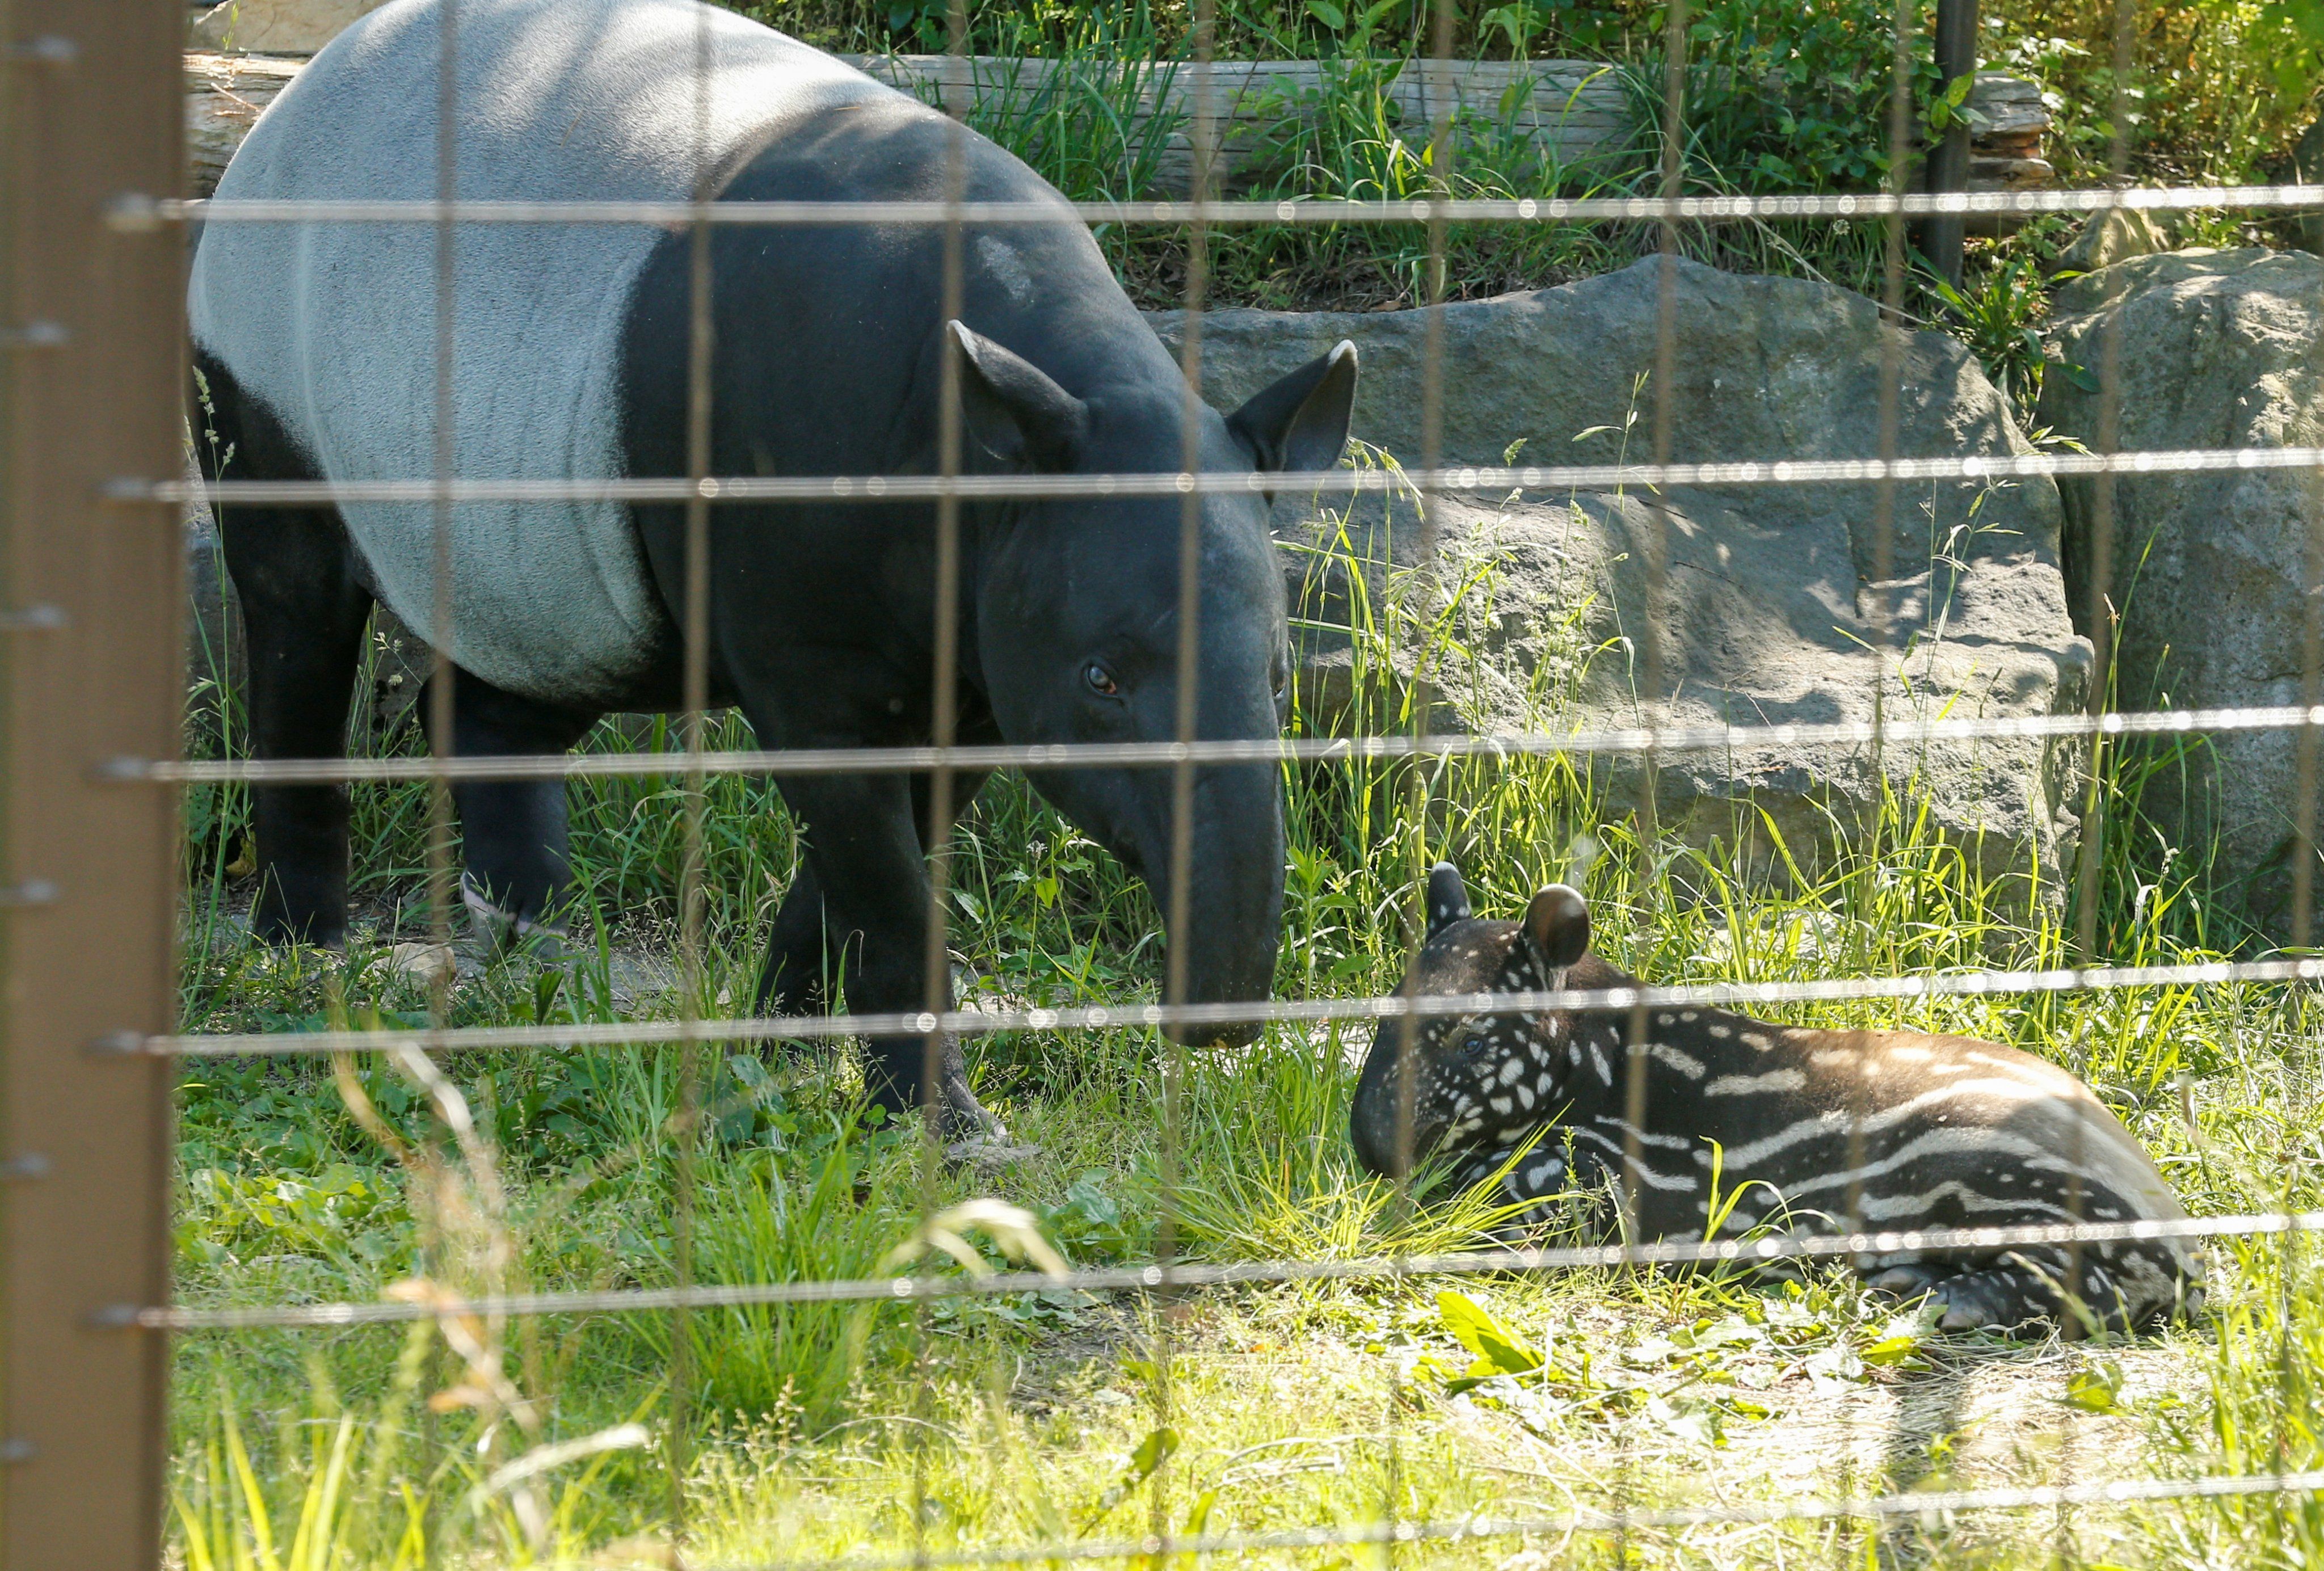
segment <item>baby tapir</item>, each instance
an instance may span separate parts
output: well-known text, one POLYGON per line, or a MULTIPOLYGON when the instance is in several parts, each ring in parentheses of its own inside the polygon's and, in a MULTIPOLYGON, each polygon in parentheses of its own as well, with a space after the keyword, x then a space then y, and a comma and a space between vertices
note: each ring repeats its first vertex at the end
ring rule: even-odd
MULTIPOLYGON (((1431 1152, 1448 1154, 1463 1186, 1486 1179, 1537 1131, 1542 1137, 1502 1179, 1516 1202, 1617 1187, 1628 1170, 1641 1240, 1702 1238, 1717 1189, 1722 1236, 1764 1225, 1785 1231, 1877 1231, 2182 1219, 2185 1215, 2155 1165, 2118 1120, 2072 1076, 2021 1050, 1953 1035, 1787 1028, 1714 1009, 1652 1011, 1640 1040, 1634 1011, 1482 1014, 1382 1021, 1363 1068, 1351 1119, 1355 1151, 1370 1170, 1392 1177, 1431 1152), (1644 1058, 1643 1127, 1628 1123, 1630 1063, 1644 1058)), ((1941 1301, 1944 1328, 2011 1327, 2056 1317, 2069 1289, 2093 1324, 2119 1331, 2200 1307, 2201 1254, 2185 1239, 2060 1246, 1890 1253, 1858 1261, 1876 1289, 1941 1301)), ((1588 954, 1591 919, 1582 896, 1563 885, 1541 890, 1520 922, 1475 919, 1458 870, 1440 863, 1428 877, 1425 938, 1406 983, 1410 996, 1618 988, 1640 984, 1588 954)))

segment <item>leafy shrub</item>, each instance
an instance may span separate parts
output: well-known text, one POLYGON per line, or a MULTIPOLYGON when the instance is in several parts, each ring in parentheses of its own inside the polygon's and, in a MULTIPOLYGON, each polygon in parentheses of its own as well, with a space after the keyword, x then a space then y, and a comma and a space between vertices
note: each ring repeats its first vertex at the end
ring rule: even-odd
MULTIPOLYGON (((1691 177, 1746 190, 1871 189, 1881 185, 1892 165, 1891 110, 1896 14, 1883 0, 1801 0, 1779 6, 1764 0, 1709 0, 1688 9, 1687 154, 1691 177)), ((1934 94, 1938 79, 1930 43, 1931 0, 1915 0, 1909 14, 1908 60, 1915 116, 1923 112, 1934 94)), ((1659 125, 1663 88, 1659 66, 1638 76, 1641 122, 1659 125)), ((1648 20, 1659 31, 1660 8, 1648 20)))
POLYGON ((2324 88, 2324 0, 2195 0, 2133 8, 2128 76, 2116 84, 2116 0, 1985 0, 1980 52, 1996 66, 2030 75, 2043 82, 2056 122, 2048 153, 2070 181, 2088 182, 2107 172, 2118 89, 2133 176, 2144 180, 2237 181, 2266 177, 2278 169, 2301 129, 2316 119, 2318 93, 2324 88))

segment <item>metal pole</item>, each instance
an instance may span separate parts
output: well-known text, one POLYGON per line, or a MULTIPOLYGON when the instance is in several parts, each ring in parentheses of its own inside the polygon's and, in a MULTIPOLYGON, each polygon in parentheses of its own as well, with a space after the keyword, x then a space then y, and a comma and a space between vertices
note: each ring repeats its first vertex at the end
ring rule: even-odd
MULTIPOLYGON (((1942 90, 1949 90, 1958 79, 1975 75, 1978 0, 1938 0, 1932 48, 1942 90)), ((1949 123, 1942 139, 1930 152, 1927 189, 1932 194, 1967 191, 1969 181, 1971 129, 1966 119, 1957 116, 1949 123)), ((1961 278, 1965 219, 1960 214, 1931 216, 1924 223, 1922 249, 1933 270, 1956 287, 1961 278)))
POLYGON ((108 506, 100 493, 108 475, 178 472, 181 465, 183 236, 166 226, 125 233, 106 223, 106 204, 124 194, 173 197, 183 182, 183 5, 82 0, 0 0, 0 610, 53 609, 0 625, 0 736, 5 760, 0 895, 0 1563, 15 1571, 148 1571, 160 1563, 166 1339, 92 1322, 100 1305, 168 1298, 171 1072, 87 1052, 103 1031, 159 1026, 172 1020, 176 794, 118 791, 93 782, 92 764, 124 747, 176 753, 183 688, 180 520, 169 505, 108 506))

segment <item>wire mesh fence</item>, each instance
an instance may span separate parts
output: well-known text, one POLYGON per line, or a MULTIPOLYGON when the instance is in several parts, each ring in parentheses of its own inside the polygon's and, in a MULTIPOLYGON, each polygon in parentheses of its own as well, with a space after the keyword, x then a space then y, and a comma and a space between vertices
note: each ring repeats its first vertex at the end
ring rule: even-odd
MULTIPOLYGON (((2080 1179, 2051 1207, 2062 1220, 2000 1226, 1878 1226, 1858 1181, 1821 1226, 1641 1237, 1641 1187, 1653 1180, 1655 1034, 1679 1011, 2136 992, 2167 987, 2300 987, 2324 978, 2311 953, 2315 750, 2324 706, 2313 609, 2294 703, 2136 712, 2093 680, 2081 713, 2013 716, 1890 715, 1877 677, 1870 720, 1760 725, 1683 725, 1660 718, 1668 654, 1650 615, 1639 649, 1647 724, 1450 735, 1433 729, 1425 674, 1397 732, 1226 736, 1200 708, 1206 644, 1240 632, 1212 625, 1213 499, 1406 494, 1428 499, 1421 513, 1421 563, 1434 564, 1435 505, 1443 498, 1635 489, 1655 528, 1636 569, 1655 608, 1665 601, 1672 487, 1843 485, 1874 514, 1877 559, 1864 575, 1894 579, 1898 486, 2086 477, 2093 483, 2092 568, 2087 621, 2107 670, 2115 482, 2123 476, 2324 470, 2324 448, 2279 446, 2120 451, 2118 319, 2097 370, 2106 402, 2089 449, 1902 457, 1897 424, 1904 371, 1901 332, 1882 335, 1878 452, 1846 457, 1674 462, 1679 226, 1767 219, 1876 221, 1882 227, 1884 309, 1904 321, 1908 219, 2227 208, 2277 210, 2324 206, 2324 186, 2140 187, 2128 184, 2122 104, 2113 116, 2115 183, 2101 189, 1903 190, 1916 112, 1907 78, 1914 11, 1899 8, 1888 154, 1896 189, 1703 197, 1685 193, 1687 6, 1668 7, 1659 196, 1233 201, 1211 195, 1217 151, 1210 0, 1196 0, 1185 71, 1193 150, 1191 200, 972 200, 971 134, 952 105, 926 199, 832 200, 737 196, 714 121, 723 24, 706 6, 690 14, 693 86, 674 117, 687 149, 680 198, 510 199, 464 189, 466 0, 402 9, 426 18, 435 49, 432 197, 184 199, 115 182, 81 217, 112 245, 179 235, 422 228, 430 234, 429 474, 359 473, 361 463, 305 477, 176 478, 176 468, 125 466, 88 478, 88 505, 143 520, 204 503, 242 520, 346 506, 425 509, 430 596, 425 756, 323 758, 261 743, 254 756, 189 761, 150 727, 104 734, 64 763, 73 791, 150 820, 190 786, 283 791, 356 782, 420 782, 427 818, 425 886, 433 941, 448 946, 456 915, 477 903, 456 866, 454 790, 463 785, 663 776, 678 782, 675 1017, 596 1023, 457 1024, 448 971, 436 975, 423 1017, 363 1026, 199 1032, 106 1023, 68 1033, 81 1070, 244 1058, 331 1057, 351 1087, 354 1054, 400 1066, 451 1141, 452 1155, 412 1157, 415 1174, 466 1168, 472 1197, 496 1195, 491 1152, 451 1077, 485 1055, 625 1048, 676 1053, 669 1285, 517 1292, 503 1253, 470 1265, 475 1288, 430 1287, 383 1301, 179 1306, 158 1285, 167 1275, 166 1232, 124 1234, 115 1245, 134 1269, 102 1290, 76 1286, 71 1323, 148 1340, 134 1356, 157 1389, 162 1335, 421 1323, 444 1328, 473 1375, 512 1320, 585 1314, 669 1317, 662 1436, 670 1539, 683 1543, 695 1458, 691 1316, 707 1309, 838 1303, 907 1305, 915 1323, 916 1437, 936 1430, 932 1313, 945 1299, 1073 1291, 1127 1295, 1144 1303, 1150 1437, 1175 1437, 1173 1308, 1207 1289, 1333 1281, 1378 1282, 1620 1269, 1887 1261, 2062 1248, 2058 1335, 2088 1340, 2098 1322, 2082 1315, 2084 1252, 2126 1242, 2271 1238, 2291 1244, 2324 1214, 2273 1209, 2175 1220, 2088 1215, 2080 1179), (1198 998, 1185 936, 1199 923, 1197 826, 1204 770, 1601 757, 1637 761, 1633 811, 1638 855, 1650 864, 1656 840, 1655 772, 1676 759, 1810 746, 1939 749, 2006 739, 2102 745, 2126 739, 2294 731, 2290 942, 2269 957, 2107 965, 2098 943, 2095 847, 2107 831, 2095 759, 2086 779, 2072 966, 1977 967, 1808 979, 1198 998), (994 472, 975 450, 976 352, 945 337, 927 463, 894 473, 721 472, 715 366, 751 351, 720 336, 718 247, 725 232, 767 237, 873 226, 934 245, 934 300, 912 308, 943 325, 968 321, 972 242, 988 231, 1162 225, 1188 231, 1176 443, 1144 466, 994 472), (705 1129, 721 1114, 706 1050, 716 1044, 886 1039, 891 1090, 918 1111, 919 1238, 940 1227, 949 1144, 968 1131, 945 1091, 963 1040, 1012 1032, 1148 1032, 1154 1056, 1157 1216, 1148 1258, 1132 1264, 985 1274, 941 1272, 930 1249, 904 1274, 697 1282, 698 1194, 705 1129), (1602 1165, 1615 1189, 1618 1242, 1597 1244, 1206 1259, 1184 1229, 1188 1065, 1212 1037, 1332 1022, 1374 1022, 1400 1091, 1394 1215, 1422 1206, 1412 1189, 1423 1041, 1437 1024, 1484 1017, 1600 1017, 1627 1025, 1625 1139, 1602 1165), (1429 245, 1419 463, 1408 472, 1333 467, 1297 478, 1222 465, 1204 447, 1205 237, 1212 226, 1272 225, 1421 226, 1429 245), (675 473, 464 474, 470 434, 455 413, 465 226, 655 226, 681 240, 683 318, 661 324, 676 339, 675 473), (674 508, 674 748, 627 753, 464 749, 453 656, 462 505, 582 504, 674 508), (1652 370, 1650 459, 1643 463, 1448 466, 1443 439, 1447 382, 1443 261, 1448 225, 1598 223, 1655 226, 1662 269, 1652 370), (819 527, 853 528, 853 509, 906 506, 926 551, 921 735, 877 743, 765 736, 752 752, 713 747, 708 716, 734 679, 717 615, 727 509, 828 508, 819 527), (959 1007, 952 972, 955 825, 984 775, 995 771, 1167 776, 1162 824, 1142 871, 1167 938, 1157 993, 1038 1007, 959 1007), (712 1006, 705 949, 710 782, 729 774, 785 782, 911 780, 907 827, 922 875, 900 895, 896 940, 912 953, 848 1012, 731 1015, 712 1006), (1129 741, 1010 732, 983 741, 960 705, 981 680, 966 534, 1010 509, 1075 502, 1176 504, 1168 603, 1148 608, 1169 630, 1167 721, 1129 741)), ((2324 1475, 2276 1465, 2265 1471, 2086 1481, 2061 1450, 2052 1483, 1867 1492, 1847 1477, 1835 1488, 1782 1501, 1669 1506, 1636 1502, 1627 1441, 1607 1484, 1610 1502, 1561 1511, 1415 1514, 1391 1465, 1376 1511, 1305 1525, 1232 1533, 1180 1518, 1168 1506, 1169 1448, 1132 1468, 1151 1495, 1142 1536, 941 1544, 932 1535, 927 1454, 899 1481, 909 1551, 779 1563, 869 1567, 1285 1553, 1581 1534, 1608 1537, 1706 1525, 1895 1520, 2051 1509, 2062 1555, 2075 1557, 2068 1509, 2324 1490, 2324 1475)), ((1868 1129, 1879 1122, 1859 1099, 1827 1109, 1848 1130, 1848 1168, 1869 1171, 1868 1129)), ((474 1399, 509 1416, 533 1451, 556 1450, 524 1402, 498 1392, 474 1399)), ((1384 1397, 1389 1456, 1412 1403, 1393 1363, 1384 1397)), ((157 1470, 125 1484, 138 1521, 159 1520, 157 1470)), ((42 527, 14 492, 11 534, 20 553, 42 527)), ((1426 138, 1441 175, 1457 156, 1442 112, 1426 138)), ((55 630, 51 608, 18 592, 15 624, 55 630)), ((1431 784, 1415 769, 1397 783, 1424 825, 1431 784)), ((1452 8, 1435 6, 1432 56, 1451 58, 1452 8)), ((143 848, 148 881, 178 876, 159 841, 143 848)), ((1876 655, 1895 657, 1909 631, 1876 620, 1876 655)), ((16 829, 19 903, 40 905, 16 829)), ((159 1405, 149 1402, 142 1445, 158 1464, 159 1405)), ((157 1165, 135 1179, 161 1207, 167 1182, 157 1165)), ((966 53, 967 18, 950 13, 954 53, 966 53)), ((53 1312, 16 1292, 12 1317, 53 1312)), ((2293 1389, 2287 1315, 2281 1395, 2293 1389)), ((11 1391, 12 1411, 30 1410, 32 1388, 11 1391)), ((2308 541, 2312 602, 2323 573, 2308 541)), ((19 722, 15 774, 31 768, 19 722)))

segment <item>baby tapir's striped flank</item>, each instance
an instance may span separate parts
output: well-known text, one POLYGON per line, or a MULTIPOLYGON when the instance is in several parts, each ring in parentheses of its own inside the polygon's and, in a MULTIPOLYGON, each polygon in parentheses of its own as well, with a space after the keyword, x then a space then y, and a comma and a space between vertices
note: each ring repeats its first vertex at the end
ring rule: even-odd
MULTIPOLYGON (((1651 1012, 1638 1035, 1635 1012, 1495 1013, 1381 1024, 1365 1064, 1351 1119, 1355 1149, 1369 1169, 1391 1176, 1434 1152, 1451 1156, 1459 1182, 1483 1181, 1538 1132, 1543 1137, 1502 1179, 1516 1202, 1628 1189, 1642 1239, 1702 1238, 1718 1189, 1721 1236, 1755 1230, 1824 1231, 1856 1224, 1878 1231, 2182 1218, 2185 1215, 2152 1160, 2120 1123, 2075 1077, 2020 1050, 1964 1037, 1790 1028, 1709 1008, 1651 1012), (1634 1124, 1629 1115, 1631 1064, 1642 1062, 1645 1111, 1634 1124)), ((1941 1300, 1945 1328, 2009 1327, 2056 1317, 2063 1302, 2083 1305, 2090 1324, 2121 1331, 2200 1307, 2201 1255, 2182 1239, 1982 1252, 1899 1252, 1858 1262, 1877 1289, 1941 1300)), ((1580 895, 1560 885, 1537 893, 1521 922, 1475 919, 1457 869, 1442 863, 1429 875, 1427 933, 1406 984, 1416 996, 1634 986, 1637 981, 1588 955, 1589 915, 1580 895)))

